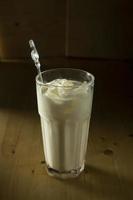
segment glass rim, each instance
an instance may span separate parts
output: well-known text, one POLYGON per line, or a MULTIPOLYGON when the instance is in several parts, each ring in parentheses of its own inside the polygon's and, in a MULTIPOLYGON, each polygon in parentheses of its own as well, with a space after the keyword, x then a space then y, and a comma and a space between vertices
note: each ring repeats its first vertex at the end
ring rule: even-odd
MULTIPOLYGON (((89 83, 88 81, 88 86, 93 85, 95 80, 95 79, 94 75, 84 70, 76 68, 54 68, 46 70, 45 70, 41 72, 41 74, 47 73, 48 72, 52 71, 56 70, 54 71, 59 70, 70 70, 68 69, 73 70, 85 73, 89 76, 91 77, 91 81, 89 83)), ((38 74, 36 75, 35 79, 37 84, 44 86, 48 86, 49 84, 50 83, 48 82, 45 83, 39 80, 38 81, 40 74, 40 73, 38 74)), ((69 87, 67 86, 59 86, 52 84, 49 85, 51 85, 57 87, 69 87)))

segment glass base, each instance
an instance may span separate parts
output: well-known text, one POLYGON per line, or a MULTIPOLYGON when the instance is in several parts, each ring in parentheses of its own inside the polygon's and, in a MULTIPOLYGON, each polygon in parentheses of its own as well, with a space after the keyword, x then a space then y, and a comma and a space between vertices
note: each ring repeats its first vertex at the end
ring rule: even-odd
POLYGON ((71 170, 69 171, 63 171, 61 172, 50 167, 46 165, 46 168, 48 175, 58 178, 63 179, 71 178, 75 178, 79 176, 84 169, 84 163, 80 168, 71 170))

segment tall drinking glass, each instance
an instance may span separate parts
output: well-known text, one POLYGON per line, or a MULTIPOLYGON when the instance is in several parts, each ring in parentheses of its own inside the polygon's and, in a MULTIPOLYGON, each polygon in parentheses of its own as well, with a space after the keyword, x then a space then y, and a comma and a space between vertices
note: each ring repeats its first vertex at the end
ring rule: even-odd
POLYGON ((65 178, 76 177, 84 170, 86 150, 87 148, 89 128, 91 113, 93 95, 94 81, 94 76, 86 71, 78 69, 66 68, 57 68, 42 72, 43 82, 41 80, 39 75, 36 76, 36 87, 37 93, 38 111, 40 116, 41 122, 42 133, 43 143, 45 158, 47 169, 48 174, 54 176, 61 178, 65 178))

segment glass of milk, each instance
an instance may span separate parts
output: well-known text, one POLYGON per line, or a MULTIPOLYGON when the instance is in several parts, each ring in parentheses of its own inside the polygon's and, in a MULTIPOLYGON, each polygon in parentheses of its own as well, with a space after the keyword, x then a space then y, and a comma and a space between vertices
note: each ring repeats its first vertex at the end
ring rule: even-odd
POLYGON ((42 73, 43 82, 39 75, 36 76, 36 86, 38 107, 38 111, 40 116, 42 132, 43 143, 44 151, 46 166, 48 174, 60 178, 67 178, 76 177, 84 170, 85 162, 85 157, 87 148, 89 128, 93 96, 94 80, 94 76, 86 71, 78 69, 66 68, 54 68, 56 69, 47 70, 42 73))

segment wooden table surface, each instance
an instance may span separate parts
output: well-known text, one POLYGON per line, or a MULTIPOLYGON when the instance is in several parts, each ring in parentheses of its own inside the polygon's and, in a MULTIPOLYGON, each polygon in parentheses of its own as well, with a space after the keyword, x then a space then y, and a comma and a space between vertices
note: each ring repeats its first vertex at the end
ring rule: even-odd
POLYGON ((61 180, 48 176, 45 170, 40 124, 36 103, 35 78, 36 71, 32 64, 20 63, 0 63, 0 200, 49 200, 53 199, 74 200, 133 200, 133 120, 133 67, 130 62, 92 61, 85 59, 71 59, 67 60, 59 59, 52 60, 47 59, 45 62, 52 66, 64 66, 82 68, 87 70, 95 75, 96 79, 93 108, 86 160, 86 169, 77 179, 61 180))

